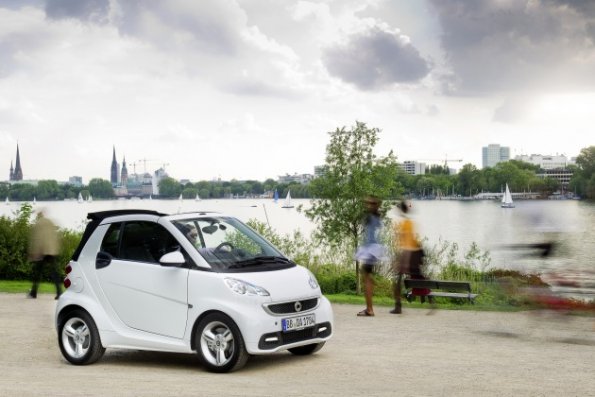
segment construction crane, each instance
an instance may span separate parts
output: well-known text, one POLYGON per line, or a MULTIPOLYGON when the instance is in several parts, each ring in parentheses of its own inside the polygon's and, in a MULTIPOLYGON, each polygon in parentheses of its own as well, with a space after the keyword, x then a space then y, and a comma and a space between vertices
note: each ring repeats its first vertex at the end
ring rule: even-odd
POLYGON ((460 159, 449 159, 446 157, 443 159, 420 159, 417 161, 424 161, 439 162, 443 162, 445 168, 448 168, 448 162, 461 162, 464 160, 460 159))
MULTIPOLYGON (((161 161, 162 160, 153 159, 149 159, 143 158, 132 163, 135 170, 136 163, 137 164, 138 164, 142 163, 143 165, 144 173, 148 172, 146 166, 147 162, 152 163, 160 163, 161 161)), ((162 163, 163 168, 166 166, 164 165, 169 165, 169 163, 162 163)))

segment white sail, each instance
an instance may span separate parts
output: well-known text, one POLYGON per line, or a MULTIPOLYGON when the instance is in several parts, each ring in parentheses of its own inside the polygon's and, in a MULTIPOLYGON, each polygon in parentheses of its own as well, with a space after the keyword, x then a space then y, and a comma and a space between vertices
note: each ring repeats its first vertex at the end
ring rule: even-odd
POLYGON ((8 196, 7 196, 5 200, 5 204, 7 205, 11 204, 10 203, 8 196))
POLYGON ((201 200, 197 192, 195 199, 195 201, 200 201, 201 200))
POLYGON ((282 208, 293 208, 293 205, 291 203, 291 197, 289 189, 283 205, 282 208))
POLYGON ((85 200, 83 200, 83 197, 80 191, 79 193, 77 202, 78 201, 80 203, 81 203, 85 200))
POLYGON ((87 199, 88 202, 92 202, 93 200, 91 195, 90 193, 87 199))
POLYGON ((514 208, 514 204, 512 198, 508 185, 506 183, 506 189, 501 202, 501 207, 506 208, 514 208))

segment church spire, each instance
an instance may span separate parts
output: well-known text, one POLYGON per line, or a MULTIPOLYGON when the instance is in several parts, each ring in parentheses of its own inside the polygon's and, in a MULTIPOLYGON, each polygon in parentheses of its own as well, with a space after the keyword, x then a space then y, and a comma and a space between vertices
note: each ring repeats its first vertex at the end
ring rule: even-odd
POLYGON ((115 145, 113 147, 113 156, 111 166, 110 183, 111 181, 112 186, 116 186, 118 183, 118 164, 116 160, 115 145))
POLYGON ((122 186, 126 186, 127 184, 128 174, 126 165, 125 156, 123 157, 123 161, 121 173, 121 184, 122 186))
POLYGON ((12 174, 12 179, 10 180, 19 181, 23 179, 23 174, 20 162, 20 156, 18 142, 17 145, 16 162, 14 170, 12 174))

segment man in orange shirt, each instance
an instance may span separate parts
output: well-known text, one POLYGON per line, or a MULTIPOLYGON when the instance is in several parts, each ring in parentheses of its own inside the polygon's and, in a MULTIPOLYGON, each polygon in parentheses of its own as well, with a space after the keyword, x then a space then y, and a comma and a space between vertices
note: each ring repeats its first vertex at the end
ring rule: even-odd
MULTIPOLYGON (((423 262, 423 251, 420 244, 415 235, 414 226, 413 221, 406 215, 409 211, 409 205, 404 200, 399 204, 399 208, 404 219, 399 223, 394 226, 395 237, 393 241, 398 242, 398 247, 401 251, 398 261, 395 261, 393 271, 397 275, 393 283, 393 289, 395 301, 395 308, 389 313, 398 314, 402 313, 401 304, 401 287, 403 274, 408 274, 413 278, 424 278, 421 272, 421 266, 423 262)), ((418 291, 424 294, 429 293, 429 291, 418 291)))

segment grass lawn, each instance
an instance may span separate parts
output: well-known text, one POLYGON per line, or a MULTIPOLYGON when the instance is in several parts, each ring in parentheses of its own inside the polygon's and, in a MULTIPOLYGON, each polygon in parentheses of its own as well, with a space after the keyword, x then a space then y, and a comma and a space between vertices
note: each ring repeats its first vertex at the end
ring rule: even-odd
MULTIPOLYGON (((32 285, 32 281, 14 280, 0 280, 0 292, 13 293, 21 293, 25 294, 29 292, 32 285)), ((54 284, 45 282, 39 284, 38 293, 48 293, 55 294, 56 290, 54 284)))
MULTIPOLYGON (((437 308, 441 309, 458 310, 498 311, 517 311, 521 308, 510 306, 500 306, 481 304, 468 304, 470 303, 459 304, 452 302, 442 302, 438 304, 437 308)), ((0 292, 9 293, 19 293, 26 294, 31 288, 31 281, 0 280, 0 292)), ((358 305, 364 307, 365 303, 363 295, 347 294, 326 294, 325 296, 333 303, 358 305)), ((374 306, 389 308, 394 306, 394 301, 392 297, 380 296, 374 296, 374 306)), ((38 293, 42 294, 46 293, 51 294, 55 294, 55 287, 52 283, 42 282, 39 287, 38 293)), ((402 304, 404 308, 429 308, 428 304, 422 304, 418 301, 410 303, 403 299, 402 304)))

